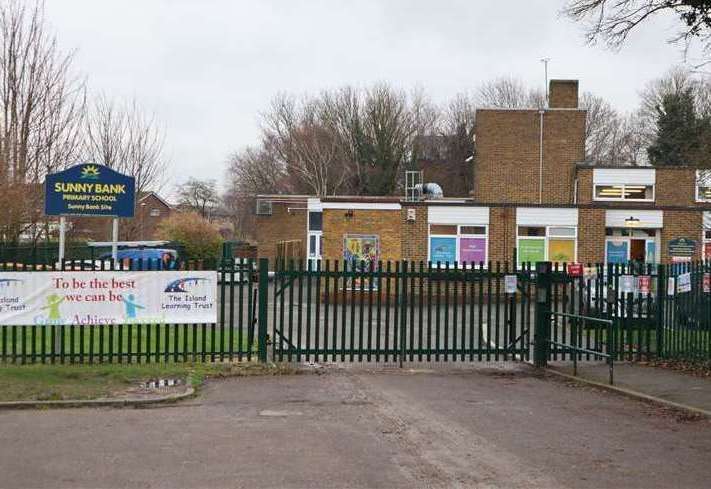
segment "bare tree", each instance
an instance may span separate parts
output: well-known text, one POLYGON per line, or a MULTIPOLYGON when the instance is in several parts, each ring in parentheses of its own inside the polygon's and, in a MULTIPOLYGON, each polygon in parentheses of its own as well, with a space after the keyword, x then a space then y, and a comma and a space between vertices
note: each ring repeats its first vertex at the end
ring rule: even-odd
POLYGON ((391 195, 395 192, 403 169, 412 155, 413 142, 417 134, 418 127, 414 115, 409 106, 406 94, 382 82, 373 86, 364 92, 362 106, 362 129, 359 133, 358 156, 355 163, 361 166, 359 173, 362 179, 359 183, 359 193, 373 195, 391 195))
POLYGON ((453 166, 453 170, 456 174, 456 178, 459 184, 452 189, 445 189, 445 191, 454 195, 461 195, 466 196, 473 187, 476 151, 475 142, 475 124, 476 104, 474 98, 468 94, 460 93, 455 96, 444 109, 440 126, 440 135, 447 140, 447 151, 446 158, 453 166))
POLYGON ((186 182, 177 186, 178 205, 182 208, 197 212, 201 217, 210 221, 214 211, 220 204, 220 199, 215 180, 200 180, 195 178, 191 178, 186 182))
POLYGON ((341 150, 338 138, 320 119, 319 99, 306 99, 299 105, 292 96, 280 95, 273 99, 270 109, 263 117, 264 138, 272 144, 288 173, 292 174, 304 192, 321 196, 337 194, 343 189, 351 173, 345 151, 341 150))
POLYGON ((545 104, 545 93, 541 90, 531 89, 527 88, 521 80, 510 77, 501 77, 481 84, 476 91, 475 99, 477 107, 504 108, 542 108, 545 104))
POLYGON ((574 20, 587 23, 586 37, 589 43, 594 43, 600 38, 613 47, 619 47, 626 41, 630 34, 642 24, 659 15, 670 14, 677 16, 681 22, 682 26, 678 33, 669 39, 669 43, 684 43, 686 51, 694 41, 699 41, 706 56, 711 53, 711 2, 704 0, 571 0, 562 12, 574 20))
POLYGON ((43 2, 27 3, 13 0, 0 3, 0 100, 2 115, 0 119, 0 203, 3 209, 0 225, 2 229, 2 240, 16 240, 25 228, 37 229, 36 222, 40 217, 42 199, 39 184, 47 173, 61 168, 75 159, 84 99, 84 84, 71 73, 72 54, 61 53, 54 36, 49 33, 46 27, 43 2))
POLYGON ((254 236, 256 196, 260 194, 271 194, 290 193, 292 190, 289 185, 288 175, 282 163, 268 144, 257 148, 249 147, 235 153, 229 157, 227 174, 228 180, 227 188, 222 200, 224 207, 228 209, 232 218, 236 235, 243 239, 248 239, 254 236))
POLYGON ((159 190, 163 184, 167 166, 163 153, 164 134, 154 115, 147 115, 134 99, 126 104, 118 104, 104 96, 100 96, 90 105, 86 118, 82 156, 84 160, 106 165, 122 173, 132 176, 136 179, 136 190, 140 193, 159 190))

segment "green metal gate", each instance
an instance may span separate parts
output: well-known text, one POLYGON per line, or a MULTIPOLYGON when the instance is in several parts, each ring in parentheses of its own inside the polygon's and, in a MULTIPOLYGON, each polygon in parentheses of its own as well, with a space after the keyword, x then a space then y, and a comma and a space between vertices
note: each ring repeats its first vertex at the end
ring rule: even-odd
POLYGON ((506 263, 447 264, 403 261, 355 264, 325 260, 313 265, 298 261, 277 263, 270 295, 270 319, 273 361, 306 362, 399 362, 528 360, 531 327, 533 313, 531 269, 515 270, 506 263), (515 276, 515 290, 511 288, 513 281, 515 276))

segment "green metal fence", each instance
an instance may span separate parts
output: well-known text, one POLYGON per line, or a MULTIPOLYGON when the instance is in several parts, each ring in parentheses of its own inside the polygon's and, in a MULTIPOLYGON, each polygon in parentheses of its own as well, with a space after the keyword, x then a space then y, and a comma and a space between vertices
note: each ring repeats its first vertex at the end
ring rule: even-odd
MULTIPOLYGON (((11 363, 133 363, 240 360, 253 358, 257 351, 256 322, 256 293, 253 260, 237 263, 233 260, 220 263, 214 261, 182 261, 177 264, 177 269, 192 270, 218 270, 218 322, 211 324, 148 324, 0 326, 0 361, 11 363)), ((0 272, 57 270, 74 271, 128 270, 149 271, 161 269, 159 261, 109 262, 66 261, 61 268, 57 263, 13 264, 0 266, 0 272)))
MULTIPOLYGON (((692 359, 711 359, 711 264, 707 262, 666 265, 588 265, 582 275, 574 277, 566 266, 556 266, 540 274, 528 264, 515 268, 509 263, 480 263, 380 262, 367 265, 325 260, 312 264, 301 261, 277 262, 273 274, 266 259, 244 260, 179 261, 177 268, 218 271, 218 319, 216 324, 134 324, 78 326, 64 325, 0 326, 0 361, 14 363, 63 363, 219 361, 253 359, 295 362, 453 362, 527 360, 538 350, 537 364, 554 361, 642 360, 657 357, 692 359)), ((79 260, 62 263, 63 270, 156 270, 160 263, 119 263, 79 260)), ((0 264, 0 271, 57 270, 59 264, 27 261, 0 264)))

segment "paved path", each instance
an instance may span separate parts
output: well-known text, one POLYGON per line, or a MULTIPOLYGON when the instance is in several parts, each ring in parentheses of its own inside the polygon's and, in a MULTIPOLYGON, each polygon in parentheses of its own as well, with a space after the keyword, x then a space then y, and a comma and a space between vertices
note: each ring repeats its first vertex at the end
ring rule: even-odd
POLYGON ((322 375, 306 375, 234 378, 211 383, 200 398, 182 404, 152 409, 85 409, 0 412, 0 487, 245 487, 385 487, 389 488, 436 487, 591 487, 706 487, 711 479, 711 421, 682 421, 649 405, 579 385, 533 375, 530 370, 398 371, 328 370, 322 375))
MULTIPOLYGON (((648 366, 632 363, 614 363, 614 385, 650 396, 656 397, 672 402, 689 406, 706 411, 711 412, 711 378, 699 377, 665 368, 648 366)), ((580 362, 578 368, 578 376, 587 379, 602 383, 608 383, 609 367, 603 362, 596 362, 592 363, 580 362)), ((550 363, 550 367, 568 374, 574 373, 570 362, 564 364, 550 363)))

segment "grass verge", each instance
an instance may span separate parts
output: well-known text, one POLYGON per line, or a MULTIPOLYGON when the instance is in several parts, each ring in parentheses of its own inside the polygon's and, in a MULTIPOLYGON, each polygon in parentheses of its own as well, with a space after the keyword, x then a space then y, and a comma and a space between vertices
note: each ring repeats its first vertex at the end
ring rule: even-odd
POLYGON ((99 365, 40 365, 0 366, 0 402, 6 401, 83 400, 112 397, 118 395, 142 381, 158 378, 176 378, 187 379, 193 387, 199 388, 207 378, 214 378, 245 375, 275 375, 291 373, 289 368, 256 364, 226 364, 180 363, 174 364, 122 365, 113 364, 99 365))

